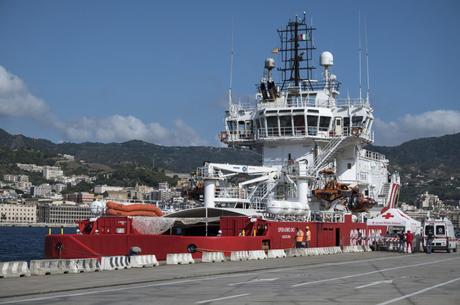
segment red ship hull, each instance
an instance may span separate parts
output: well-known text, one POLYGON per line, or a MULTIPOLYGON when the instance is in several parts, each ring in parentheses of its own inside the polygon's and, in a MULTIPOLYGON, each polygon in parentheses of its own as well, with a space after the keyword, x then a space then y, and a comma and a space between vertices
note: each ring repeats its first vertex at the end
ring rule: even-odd
POLYGON ((363 223, 352 222, 351 215, 345 215, 343 222, 304 222, 274 221, 258 219, 252 221, 246 217, 221 217, 219 226, 223 236, 195 236, 173 235, 169 232, 160 235, 146 234, 141 234, 132 228, 131 219, 126 217, 104 217, 95 221, 91 232, 80 234, 48 235, 45 240, 45 258, 80 258, 125 255, 129 255, 130 249, 137 247, 141 249, 143 254, 154 254, 158 260, 165 260, 168 253, 186 253, 192 248, 198 250, 192 254, 194 258, 201 258, 201 253, 207 251, 216 251, 225 252, 227 256, 231 251, 273 249, 285 249, 294 247, 295 241, 296 227, 304 231, 307 224, 311 232, 310 247, 348 246, 353 242, 350 238, 352 230, 361 230, 364 236, 369 236, 370 230, 378 230, 383 235, 386 231, 385 227, 371 227, 363 223))

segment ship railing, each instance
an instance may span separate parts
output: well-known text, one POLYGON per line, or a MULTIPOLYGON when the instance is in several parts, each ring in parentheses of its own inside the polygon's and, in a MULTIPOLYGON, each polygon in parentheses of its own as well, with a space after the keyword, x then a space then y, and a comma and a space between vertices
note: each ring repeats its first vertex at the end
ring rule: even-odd
MULTIPOLYGON (((298 96, 290 96, 287 98, 279 98, 275 100, 259 100, 256 107, 254 104, 234 105, 238 107, 235 111, 241 110, 245 111, 249 111, 260 110, 268 108, 285 108, 296 107, 300 108, 311 107, 318 107, 320 106, 317 102, 315 96, 308 94, 302 93, 298 96)), ((321 107, 325 107, 329 108, 334 107, 361 107, 370 108, 370 102, 366 99, 352 99, 349 98, 345 99, 332 99, 330 103, 326 105, 321 104, 321 107)))
POLYGON ((362 151, 361 149, 361 156, 370 159, 379 161, 383 160, 387 160, 386 156, 380 153, 375 152, 363 149, 362 151))
POLYGON ((283 137, 300 137, 309 136, 318 138, 329 139, 344 136, 357 136, 370 142, 374 142, 374 132, 362 128, 357 126, 343 128, 340 134, 339 134, 334 130, 327 127, 307 126, 306 128, 302 126, 296 126, 290 127, 277 127, 261 128, 255 129, 255 133, 256 137, 254 137, 254 133, 250 132, 236 134, 228 134, 228 140, 248 140, 283 137))
POLYGON ((257 133, 259 138, 272 137, 294 136, 294 134, 298 135, 302 135, 302 131, 299 129, 300 130, 295 130, 294 131, 292 127, 271 127, 267 128, 259 128, 257 133))
POLYGON ((367 99, 359 98, 352 99, 348 98, 344 99, 336 99, 336 105, 337 107, 352 106, 359 106, 370 107, 370 104, 368 100, 367 99))
POLYGON ((269 108, 276 108, 297 107, 301 108, 310 107, 317 107, 316 102, 314 97, 310 96, 299 96, 295 97, 291 97, 268 101, 260 101, 257 105, 257 109, 259 110, 269 108))
POLYGON ((361 124, 357 124, 350 127, 344 127, 342 131, 342 135, 345 136, 358 136, 370 142, 374 142, 374 133, 375 132, 364 129, 363 128, 361 124))
POLYGON ((324 80, 320 81, 312 80, 303 80, 299 85, 299 87, 289 87, 287 88, 288 90, 293 89, 300 88, 301 91, 307 91, 305 92, 324 90, 331 90, 338 91, 340 87, 340 82, 336 80, 330 80, 328 81, 324 80))
POLYGON ((246 101, 245 103, 231 104, 229 108, 226 112, 227 115, 235 115, 241 112, 248 112, 253 111, 257 109, 255 102, 246 101))
POLYGON ((237 131, 227 132, 225 131, 220 133, 220 137, 221 141, 225 142, 238 141, 245 141, 252 140, 254 139, 254 135, 251 129, 246 131, 237 131))
POLYGON ((311 213, 311 217, 312 221, 325 222, 344 222, 344 213, 329 211, 317 211, 311 213))
POLYGON ((215 198, 224 198, 228 199, 230 198, 243 199, 247 199, 248 195, 245 189, 240 188, 236 187, 217 187, 219 188, 215 188, 215 198))

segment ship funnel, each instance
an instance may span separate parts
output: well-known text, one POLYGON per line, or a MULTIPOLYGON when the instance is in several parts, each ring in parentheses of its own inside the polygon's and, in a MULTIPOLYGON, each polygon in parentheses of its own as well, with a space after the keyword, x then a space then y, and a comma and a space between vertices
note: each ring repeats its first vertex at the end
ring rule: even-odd
POLYGON ((331 52, 325 51, 326 52, 322 52, 320 56, 320 65, 327 68, 328 67, 333 65, 333 56, 331 52))
POLYGON ((275 60, 272 58, 267 58, 265 61, 265 69, 269 70, 269 71, 276 67, 275 63, 275 60))

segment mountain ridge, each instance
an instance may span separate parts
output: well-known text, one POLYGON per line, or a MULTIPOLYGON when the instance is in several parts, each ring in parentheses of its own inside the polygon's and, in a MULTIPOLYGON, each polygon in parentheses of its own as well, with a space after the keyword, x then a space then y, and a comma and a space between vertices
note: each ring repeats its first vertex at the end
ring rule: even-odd
MULTIPOLYGON (((74 155, 76 159, 91 163, 112 166, 154 167, 174 172, 192 172, 205 161, 214 162, 256 165, 261 163, 261 156, 253 151, 207 146, 163 146, 139 140, 132 140, 120 143, 99 143, 95 142, 73 143, 68 142, 60 143, 54 143, 46 139, 36 139, 21 135, 12 135, 0 128, 0 149, 5 150, 34 151, 33 159, 40 162, 40 157, 62 154, 74 155)), ((390 160, 390 171, 400 171, 403 186, 400 200, 413 202, 418 194, 427 191, 437 194, 441 199, 450 200, 460 200, 460 164, 459 160, 460 146, 460 133, 441 136, 416 139, 408 141, 396 146, 378 146, 370 145, 365 148, 383 154, 390 160)), ((22 159, 27 158, 23 154, 22 159)))

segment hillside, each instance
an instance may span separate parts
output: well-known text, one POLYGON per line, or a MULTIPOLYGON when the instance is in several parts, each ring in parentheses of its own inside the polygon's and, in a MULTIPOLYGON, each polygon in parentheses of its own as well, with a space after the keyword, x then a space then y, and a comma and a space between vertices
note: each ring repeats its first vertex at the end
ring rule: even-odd
POLYGON ((183 147, 161 146, 141 141, 135 140, 122 143, 83 143, 79 144, 69 143, 56 144, 48 140, 28 138, 22 135, 11 135, 0 128, 0 148, 11 150, 16 150, 18 153, 26 151, 39 151, 47 155, 68 154, 73 155, 78 160, 83 160, 90 163, 101 164, 112 166, 126 165, 143 166, 159 168, 175 172, 189 172, 193 171, 205 161, 231 163, 240 163, 253 165, 260 164, 260 156, 253 152, 227 148, 205 147, 201 146, 187 147, 183 147))
POLYGON ((401 175, 403 186, 401 196, 402 201, 412 202, 417 195, 425 191, 436 194, 443 200, 460 200, 460 164, 459 160, 460 148, 460 133, 456 134, 412 140, 397 146, 391 147, 377 146, 369 147, 368 149, 385 154, 390 161, 390 169, 399 171, 401 175))
MULTIPOLYGON (((111 172, 115 180, 111 181, 99 180, 103 182, 121 184, 125 183, 132 184, 137 182, 155 184, 160 180, 165 178, 164 171, 181 172, 192 172, 205 161, 246 164, 260 164, 260 156, 254 152, 227 148, 205 147, 173 147, 156 145, 136 140, 120 143, 83 143, 79 144, 71 143, 56 144, 48 140, 28 138, 22 135, 11 135, 0 128, 0 174, 15 171, 15 163, 55 164, 58 154, 69 154, 75 156, 77 162, 62 164, 65 174, 82 173, 97 174, 111 172), (84 160, 84 164, 77 161, 84 160)), ((418 194, 427 191, 438 195, 442 200, 460 200, 460 164, 458 156, 460 152, 460 133, 451 135, 413 140, 394 147, 376 146, 367 147, 367 149, 385 154, 390 161, 390 170, 400 171, 403 185, 401 196, 402 201, 413 202, 418 194)))

